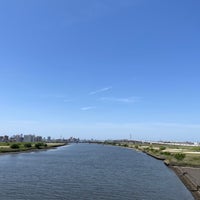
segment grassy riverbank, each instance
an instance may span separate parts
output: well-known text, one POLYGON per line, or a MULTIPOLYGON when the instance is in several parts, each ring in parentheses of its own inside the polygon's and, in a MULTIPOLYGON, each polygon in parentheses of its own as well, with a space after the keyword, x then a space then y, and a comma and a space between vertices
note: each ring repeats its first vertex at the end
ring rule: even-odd
POLYGON ((147 144, 143 145, 142 144, 140 145, 134 145, 133 148, 137 149, 155 157, 159 159, 164 160, 167 165, 176 166, 181 166, 196 167, 200 167, 200 147, 189 146, 169 145, 152 144, 146 145, 147 144))
POLYGON ((22 152, 31 151, 42 150, 54 148, 61 146, 67 145, 64 143, 52 143, 36 142, 9 142, 7 143, 3 142, 1 143, 0 144, 0 152, 1 154, 5 153, 22 152))
POLYGON ((163 160, 166 165, 173 170, 180 179, 185 185, 192 194, 195 199, 198 200, 200 199, 200 147, 198 146, 186 146, 180 145, 158 144, 154 144, 138 142, 106 142, 103 144, 107 144, 111 145, 124 147, 128 148, 132 148, 138 151, 142 151, 148 155, 160 160, 163 160))
POLYGON ((130 148, 132 148, 136 150, 141 151, 148 154, 149 155, 161 160, 164 160, 166 164, 170 165, 181 166, 196 167, 200 167, 200 147, 198 146, 184 146, 180 145, 156 144, 144 143, 136 142, 138 143, 132 142, 106 142, 103 144, 108 144, 130 148))

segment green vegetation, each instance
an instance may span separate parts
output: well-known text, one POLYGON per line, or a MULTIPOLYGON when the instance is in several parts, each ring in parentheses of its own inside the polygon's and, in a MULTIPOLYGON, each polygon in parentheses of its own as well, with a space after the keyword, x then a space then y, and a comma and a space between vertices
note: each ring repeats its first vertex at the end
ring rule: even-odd
POLYGON ((34 150, 41 149, 45 149, 57 147, 65 145, 64 143, 50 143, 38 142, 34 143, 36 142, 11 142, 7 143, 5 142, 1 142, 0 145, 0 153, 4 153, 17 152, 34 150))
POLYGON ((32 144, 30 143, 24 143, 24 147, 27 148, 31 148, 32 146, 32 144))
POLYGON ((0 147, 3 146, 9 146, 11 144, 7 142, 0 142, 0 147))
POLYGON ((135 149, 138 149, 140 147, 137 145, 135 145, 135 149))
POLYGON ((171 153, 169 152, 160 152, 161 155, 170 156, 171 156, 171 153))
POLYGON ((143 144, 145 145, 140 145, 139 150, 146 152, 151 155, 157 157, 158 159, 162 159, 166 161, 165 163, 169 164, 169 165, 188 166, 194 166, 199 167, 200 165, 200 153, 194 153, 198 151, 200 147, 185 146, 165 145, 165 146, 157 144, 153 145, 143 144))
POLYGON ((123 143, 123 147, 129 147, 127 143, 125 143, 124 145, 123 143))
POLYGON ((178 153, 174 154, 174 156, 178 161, 182 161, 185 157, 185 154, 181 153, 178 153))
POLYGON ((199 146, 197 147, 193 147, 193 150, 199 152, 200 152, 200 147, 199 146))
POLYGON ((10 145, 10 148, 15 149, 19 149, 20 148, 19 144, 15 143, 14 143, 10 145))
POLYGON ((119 146, 132 148, 146 153, 158 159, 165 160, 165 163, 170 165, 187 166, 200 167, 200 146, 195 146, 197 147, 184 145, 163 144, 152 144, 145 142, 144 143, 140 142, 130 142, 122 141, 116 142, 110 141, 108 142, 104 142, 104 144, 119 146))
POLYGON ((35 143, 35 148, 40 149, 45 148, 43 147, 47 147, 47 144, 42 142, 37 142, 39 143, 35 143))
POLYGON ((160 148, 160 152, 161 151, 165 150, 167 148, 164 146, 160 146, 159 150, 160 148))

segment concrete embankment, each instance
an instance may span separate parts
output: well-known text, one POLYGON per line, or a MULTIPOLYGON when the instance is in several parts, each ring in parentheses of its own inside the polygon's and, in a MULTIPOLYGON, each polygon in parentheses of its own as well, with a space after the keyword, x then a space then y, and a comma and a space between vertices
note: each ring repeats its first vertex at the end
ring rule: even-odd
POLYGON ((193 196, 195 200, 200 200, 200 166, 194 165, 194 166, 190 164, 186 163, 184 167, 183 164, 184 163, 173 162, 168 160, 165 156, 161 155, 156 155, 147 151, 143 150, 145 149, 132 148, 123 145, 123 147, 127 148, 134 149, 137 151, 140 151, 154 158, 155 159, 163 161, 166 166, 167 166, 175 172, 176 174, 193 196), (190 167, 187 166, 189 165, 190 167))
POLYGON ((152 157, 158 160, 160 160, 164 161, 166 159, 163 157, 157 156, 144 151, 143 152, 152 157))
POLYGON ((193 196, 195 200, 200 200, 200 168, 198 167, 192 167, 176 166, 169 163, 165 158, 157 156, 147 152, 143 151, 143 152, 152 157, 158 160, 162 160, 166 166, 167 166, 175 172, 176 174, 186 187, 191 193, 193 196))
POLYGON ((176 174, 184 184, 187 188, 192 194, 195 200, 200 200, 200 168, 187 167, 175 166, 170 166, 169 164, 169 166, 176 174))

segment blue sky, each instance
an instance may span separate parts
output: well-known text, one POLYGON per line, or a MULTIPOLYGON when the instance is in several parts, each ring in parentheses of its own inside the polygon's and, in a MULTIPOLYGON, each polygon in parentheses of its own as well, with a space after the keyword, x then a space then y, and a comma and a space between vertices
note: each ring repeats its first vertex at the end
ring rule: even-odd
POLYGON ((0 127, 0 135, 6 134, 11 135, 20 133, 24 134, 28 133, 45 136, 51 135, 56 138, 73 136, 82 138, 111 139, 129 138, 131 133, 133 139, 156 140, 200 141, 200 95, 199 91, 200 81, 200 15, 199 11, 200 5, 199 0, 169 0, 165 1, 155 0, 71 0, 20 0, 16 1, 0 0, 0 127))

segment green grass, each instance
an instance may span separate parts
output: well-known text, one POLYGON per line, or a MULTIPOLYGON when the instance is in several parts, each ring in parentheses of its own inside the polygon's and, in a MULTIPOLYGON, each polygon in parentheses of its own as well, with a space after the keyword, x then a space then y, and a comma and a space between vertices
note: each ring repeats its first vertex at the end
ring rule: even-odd
POLYGON ((18 152, 31 150, 38 149, 45 149, 61 146, 65 144, 63 143, 54 143, 50 145, 47 144, 42 142, 33 142, 29 143, 21 142, 15 142, 3 143, 4 142, 0 143, 0 153, 3 153, 18 152))
POLYGON ((11 143, 5 142, 0 142, 0 146, 9 146, 10 144, 11 143))
POLYGON ((159 151, 154 149, 160 146, 158 145, 149 145, 149 147, 142 148, 144 147, 140 146, 139 149, 152 154, 153 155, 162 158, 164 157, 168 162, 168 163, 173 165, 192 166, 200 166, 200 154, 192 154, 192 152, 196 152, 199 150, 199 146, 198 148, 190 146, 179 146, 169 145, 165 145, 165 149, 163 150, 162 151, 160 147, 159 151), (180 152, 173 152, 174 149, 179 149, 182 151, 180 152), (165 151, 166 148, 169 151, 165 151), (170 151, 171 149, 171 152, 168 152, 170 151), (191 153, 186 153, 189 152, 191 153))
POLYGON ((200 147, 188 146, 177 145, 159 144, 135 143, 121 142, 111 142, 107 144, 109 144, 119 146, 127 147, 142 151, 152 155, 158 158, 166 160, 167 162, 168 163, 172 165, 187 166, 193 166, 200 167, 200 154, 195 154, 196 152, 200 152, 200 147))

